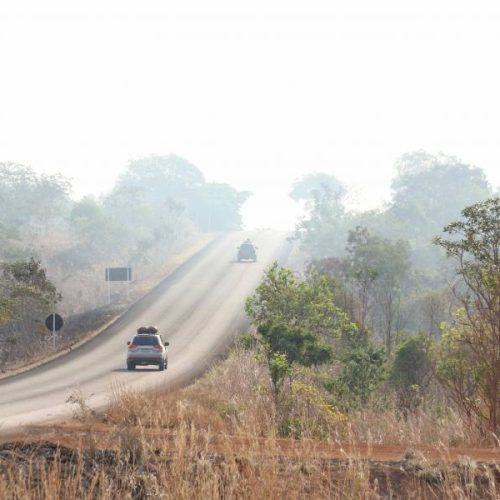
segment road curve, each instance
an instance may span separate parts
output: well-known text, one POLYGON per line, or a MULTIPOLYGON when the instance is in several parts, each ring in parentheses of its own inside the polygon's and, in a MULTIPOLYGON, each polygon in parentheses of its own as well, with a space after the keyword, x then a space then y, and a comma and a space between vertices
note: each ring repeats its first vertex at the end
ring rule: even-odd
POLYGON ((77 388, 91 407, 101 407, 109 402, 111 387, 115 384, 136 389, 173 386, 188 383, 203 372, 237 332, 245 328, 246 320, 243 308, 245 298, 252 293, 259 282, 264 269, 275 260, 284 262, 290 249, 284 233, 263 230, 225 234, 218 238, 168 277, 150 293, 134 305, 114 323, 98 336, 72 352, 53 361, 29 371, 0 381, 0 433, 5 433, 26 425, 68 416, 73 408, 66 400, 77 388), (125 369, 126 344, 138 327, 145 324, 158 325, 164 338, 170 340, 168 369, 161 373, 154 367, 139 368, 131 373, 125 369), (249 236, 258 247, 258 263, 239 263, 235 261, 236 247, 249 236))

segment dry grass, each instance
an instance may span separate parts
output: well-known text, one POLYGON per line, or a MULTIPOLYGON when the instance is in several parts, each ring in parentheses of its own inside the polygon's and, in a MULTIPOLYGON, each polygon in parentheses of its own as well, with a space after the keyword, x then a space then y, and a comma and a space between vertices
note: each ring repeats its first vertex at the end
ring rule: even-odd
POLYGON ((99 449, 97 440, 93 442, 85 441, 74 447, 42 443, 36 445, 17 443, 0 447, 0 490, 4 499, 34 498, 38 499, 71 498, 93 499, 200 498, 374 498, 449 498, 494 499, 499 497, 500 472, 496 467, 467 461, 455 464, 433 464, 420 457, 410 456, 403 460, 391 462, 350 458, 315 458, 313 449, 304 446, 285 451, 276 439, 267 438, 264 449, 257 439, 242 440, 220 439, 216 447, 207 430, 199 430, 183 422, 169 436, 152 438, 140 424, 132 431, 128 429, 114 430, 114 448, 99 449))
MULTIPOLYGON (((90 412, 78 394, 74 395, 77 421, 51 428, 50 442, 46 429, 37 429, 38 436, 25 436, 10 444, 0 445, 0 497, 7 499, 26 499, 80 498, 84 499, 209 498, 365 498, 447 498, 494 499, 500 496, 500 470, 491 457, 498 457, 498 450, 491 450, 489 464, 460 457, 462 450, 451 448, 444 429, 448 424, 464 443, 470 444, 464 425, 455 414, 449 413, 440 428, 432 430, 432 417, 421 413, 404 420, 391 409, 384 413, 368 412, 351 416, 346 422, 338 418, 327 419, 316 407, 324 396, 320 392, 294 391, 292 417, 312 420, 301 439, 285 439, 277 436, 283 414, 276 410, 276 402, 265 366, 257 361, 251 352, 236 350, 197 383, 186 389, 168 393, 137 394, 122 387, 113 387, 113 402, 105 414, 99 416, 90 412), (324 433, 324 440, 307 439, 319 429, 324 433), (436 436, 442 436, 442 446, 430 448, 437 443, 436 436), (382 446, 376 443, 396 443, 400 446, 382 446)), ((301 381, 308 388, 308 380, 305 374, 301 381)))

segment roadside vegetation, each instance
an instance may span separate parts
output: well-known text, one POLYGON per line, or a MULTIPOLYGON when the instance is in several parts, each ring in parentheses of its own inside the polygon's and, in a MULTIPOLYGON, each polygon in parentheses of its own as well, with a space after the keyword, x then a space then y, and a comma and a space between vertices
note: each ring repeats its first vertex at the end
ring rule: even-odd
POLYGON ((252 328, 238 339, 228 356, 190 387, 172 392, 138 393, 114 386, 111 406, 99 415, 86 405, 85 396, 77 392, 68 400, 74 404, 75 420, 65 424, 37 428, 0 446, 0 488, 7 498, 162 498, 409 498, 496 499, 500 493, 500 198, 494 196, 481 171, 454 158, 419 152, 405 155, 397 165, 393 202, 378 212, 353 214, 344 206, 344 188, 333 178, 321 173, 297 181, 291 195, 308 209, 308 216, 298 223, 296 235, 306 257, 285 267, 271 265, 245 307, 252 328))
MULTIPOLYGON (((375 411, 383 418, 388 407, 406 421, 423 412, 439 429, 439 422, 448 424, 448 415, 459 416, 476 443, 499 445, 500 428, 500 199, 493 195, 480 170, 451 157, 434 157, 422 151, 404 155, 398 163, 392 204, 377 212, 354 215, 347 212, 342 203, 343 188, 332 180, 315 185, 316 177, 305 178, 297 183, 292 193, 295 197, 299 185, 308 186, 310 217, 299 223, 295 234, 310 257, 304 279, 297 279, 291 271, 275 267, 269 271, 264 282, 246 305, 257 332, 256 341, 273 357, 283 356, 281 373, 290 380, 296 367, 308 364, 306 356, 296 361, 284 345, 276 349, 266 336, 266 322, 259 316, 262 303, 270 307, 264 291, 273 275, 280 275, 284 291, 277 291, 287 305, 295 303, 285 298, 306 285, 319 291, 310 295, 324 299, 332 310, 321 318, 321 306, 312 313, 317 324, 335 317, 337 328, 309 328, 307 333, 319 341, 327 341, 331 355, 315 363, 316 377, 314 387, 326 389, 328 401, 348 416, 357 411, 375 411), (318 292, 327 287, 329 295, 318 292), (339 248, 344 236, 344 251, 339 248), (332 312, 335 306, 342 312, 332 312)), ((292 313, 281 327, 285 331, 295 328, 297 321, 292 313)), ((269 316, 280 319, 283 313, 278 306, 269 316)), ((305 305, 303 301, 296 310, 302 314, 305 305)), ((279 298, 274 297, 274 304, 280 304, 279 298)))
MULTIPOLYGON (((256 333, 245 336, 239 341, 267 366, 272 384, 278 429, 280 436, 299 437, 334 438, 364 422, 369 422, 362 443, 377 436, 383 443, 398 440, 398 431, 408 425, 423 435, 426 443, 438 442, 447 445, 498 445, 500 433, 500 335, 500 199, 496 198, 465 208, 461 222, 453 223, 445 227, 445 236, 435 239, 457 263, 457 280, 454 284, 451 321, 441 323, 441 339, 429 332, 407 333, 398 331, 391 343, 385 328, 377 338, 365 317, 363 296, 350 295, 351 315, 337 306, 351 289, 338 276, 335 280, 330 274, 322 275, 316 268, 306 280, 297 279, 290 270, 273 265, 252 297, 247 300, 247 312, 256 329, 256 333)), ((357 276, 374 276, 368 266, 357 271, 358 262, 352 260, 346 267, 355 270, 357 276)), ((395 258, 387 251, 387 256, 395 265, 395 258)))

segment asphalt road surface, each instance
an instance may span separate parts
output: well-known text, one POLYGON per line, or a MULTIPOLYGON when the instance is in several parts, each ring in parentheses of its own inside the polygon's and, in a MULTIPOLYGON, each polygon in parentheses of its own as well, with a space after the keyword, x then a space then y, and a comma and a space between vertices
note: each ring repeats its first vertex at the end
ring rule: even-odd
POLYGON ((24 425, 65 417, 72 413, 74 406, 66 400, 76 391, 80 392, 91 407, 101 407, 109 403, 113 387, 127 387, 141 389, 187 384, 201 374, 226 347, 231 339, 247 326, 243 303, 258 284, 265 268, 275 260, 285 263, 290 247, 285 233, 264 230, 251 232, 231 233, 218 238, 168 277, 150 293, 133 306, 112 325, 92 340, 70 353, 27 372, 0 381, 0 433, 17 430, 24 425), (129 372, 126 368, 126 345, 140 325, 157 325, 164 339, 170 341, 168 370, 160 373, 155 366, 141 367, 129 372), (258 246, 258 263, 237 263, 236 248, 248 236, 258 246))

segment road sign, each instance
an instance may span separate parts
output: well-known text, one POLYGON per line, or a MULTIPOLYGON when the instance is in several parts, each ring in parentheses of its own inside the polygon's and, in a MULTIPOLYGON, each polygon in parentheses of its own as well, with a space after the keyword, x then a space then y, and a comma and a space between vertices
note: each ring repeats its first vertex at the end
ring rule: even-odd
POLYGON ((56 314, 51 314, 46 318, 45 323, 46 327, 51 331, 58 331, 62 328, 64 323, 62 318, 59 314, 55 313, 56 314))
POLYGON ((49 315, 46 319, 45 324, 48 329, 52 332, 53 348, 55 351, 56 343, 56 331, 59 331, 63 326, 63 319, 58 313, 54 313, 49 315))
POLYGON ((105 279, 108 283, 108 304, 112 303, 111 302, 111 281, 122 281, 128 282, 127 291, 127 298, 129 298, 129 293, 130 283, 132 280, 132 269, 129 267, 122 267, 118 268, 105 268, 105 279))
POLYGON ((106 268, 105 273, 105 281, 132 281, 132 269, 129 267, 124 267, 122 268, 106 268))

